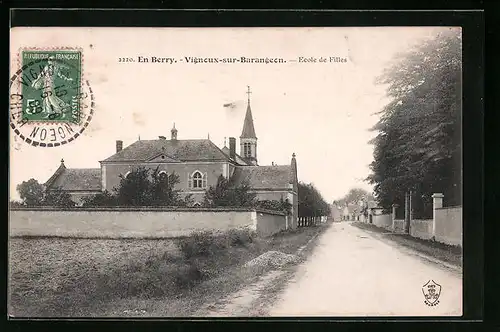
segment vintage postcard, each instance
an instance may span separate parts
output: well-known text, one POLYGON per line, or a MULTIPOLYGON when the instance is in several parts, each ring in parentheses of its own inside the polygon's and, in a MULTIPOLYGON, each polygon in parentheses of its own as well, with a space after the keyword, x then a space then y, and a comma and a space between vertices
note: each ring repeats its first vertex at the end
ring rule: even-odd
POLYGON ((461 135, 462 89, 462 30, 456 27, 212 28, 15 27, 11 30, 10 77, 10 180, 8 313, 10 317, 273 317, 462 316, 462 139, 461 135))

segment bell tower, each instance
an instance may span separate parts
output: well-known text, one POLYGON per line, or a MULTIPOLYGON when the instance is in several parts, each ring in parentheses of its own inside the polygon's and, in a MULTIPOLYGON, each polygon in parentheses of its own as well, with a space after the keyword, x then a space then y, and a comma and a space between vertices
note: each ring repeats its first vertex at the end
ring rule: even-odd
POLYGON ((171 130, 171 140, 177 140, 177 135, 178 131, 175 127, 175 123, 174 122, 173 127, 171 130))
POLYGON ((244 160, 253 165, 257 165, 257 138, 255 132, 253 120, 252 113, 250 105, 250 96, 251 92, 249 86, 247 86, 248 89, 246 93, 248 94, 247 108, 242 131, 240 138, 240 154, 244 160))

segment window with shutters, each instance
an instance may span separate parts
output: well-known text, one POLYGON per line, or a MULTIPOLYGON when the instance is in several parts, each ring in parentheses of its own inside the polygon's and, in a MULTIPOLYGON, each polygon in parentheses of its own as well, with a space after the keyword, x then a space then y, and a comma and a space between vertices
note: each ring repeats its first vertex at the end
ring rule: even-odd
POLYGON ((193 177, 193 188, 202 188, 203 181, 203 177, 200 172, 196 172, 193 177))
POLYGON ((190 175, 188 181, 188 187, 192 189, 205 189, 207 186, 207 173, 201 173, 200 171, 196 171, 190 175))

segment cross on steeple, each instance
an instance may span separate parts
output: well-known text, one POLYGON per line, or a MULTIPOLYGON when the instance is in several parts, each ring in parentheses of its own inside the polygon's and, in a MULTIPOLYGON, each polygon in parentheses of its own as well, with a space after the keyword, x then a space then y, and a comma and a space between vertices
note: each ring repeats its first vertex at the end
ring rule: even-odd
POLYGON ((250 103, 250 95, 252 92, 250 90, 250 86, 247 85, 247 92, 246 92, 248 96, 248 103, 250 103))

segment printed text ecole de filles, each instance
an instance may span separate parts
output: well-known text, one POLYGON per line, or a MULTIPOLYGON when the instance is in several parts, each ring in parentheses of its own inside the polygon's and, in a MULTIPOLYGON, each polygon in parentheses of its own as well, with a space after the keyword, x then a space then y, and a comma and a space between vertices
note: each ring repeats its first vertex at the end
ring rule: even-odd
POLYGON ((141 56, 135 57, 118 57, 118 63, 144 63, 167 64, 185 63, 188 64, 272 64, 295 63, 347 63, 347 58, 338 56, 323 56, 319 57, 309 56, 301 56, 291 59, 286 59, 279 57, 223 57, 219 58, 215 57, 194 57, 190 56, 180 57, 141 56))

